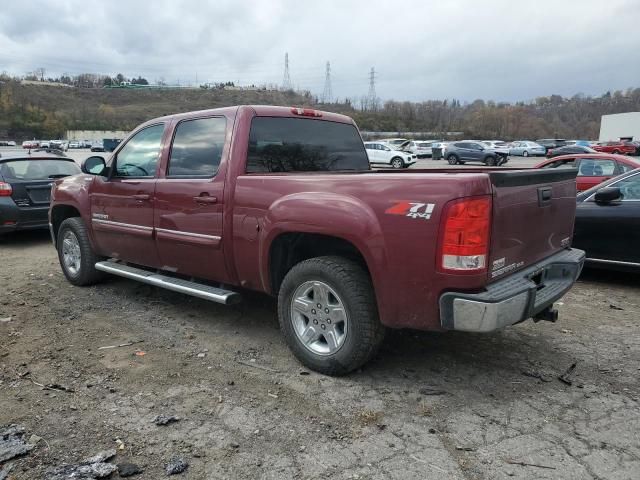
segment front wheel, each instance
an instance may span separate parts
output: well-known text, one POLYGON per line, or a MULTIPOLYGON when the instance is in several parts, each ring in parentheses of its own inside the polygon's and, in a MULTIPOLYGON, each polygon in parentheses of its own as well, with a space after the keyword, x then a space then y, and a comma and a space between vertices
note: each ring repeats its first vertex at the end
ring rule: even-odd
POLYGON ((485 164, 488 166, 496 166, 496 158, 492 156, 485 158, 485 164))
POLYGON ((343 375, 363 365, 376 354, 383 340, 385 330, 379 320, 376 301, 370 278, 364 269, 357 263, 341 257, 327 256, 309 259, 295 265, 287 274, 282 283, 278 298, 278 315, 281 329, 289 347, 300 362, 310 369, 329 375, 343 375))
POLYGON ((95 263, 103 259, 96 255, 90 243, 87 229, 82 219, 78 217, 65 219, 60 226, 57 237, 57 248, 59 261, 65 276, 69 282, 77 286, 84 286, 91 285, 100 281, 104 277, 103 273, 95 269, 95 263))
POLYGON ((404 164, 403 160, 402 159, 398 157, 394 157, 392 160, 391 165, 394 169, 398 169, 403 168, 404 164))
POLYGON ((528 157, 529 155, 528 151, 525 150, 522 155, 524 156, 522 157, 528 157))

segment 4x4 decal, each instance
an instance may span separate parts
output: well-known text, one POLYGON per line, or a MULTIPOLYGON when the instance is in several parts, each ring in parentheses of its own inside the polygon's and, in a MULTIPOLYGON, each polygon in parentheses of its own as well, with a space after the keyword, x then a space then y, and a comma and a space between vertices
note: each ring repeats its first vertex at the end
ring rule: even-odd
POLYGON ((385 211, 385 214, 400 215, 415 219, 422 219, 429 220, 436 204, 430 203, 424 203, 405 201, 397 203, 385 211))

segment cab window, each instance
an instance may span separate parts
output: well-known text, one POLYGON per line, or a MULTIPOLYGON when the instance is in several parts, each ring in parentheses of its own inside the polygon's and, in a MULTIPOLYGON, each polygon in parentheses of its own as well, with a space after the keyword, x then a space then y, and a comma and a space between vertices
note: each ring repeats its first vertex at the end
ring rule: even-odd
POLYGON ((140 131, 131 138, 118 153, 116 159, 116 167, 115 176, 120 177, 151 177, 155 176, 158 161, 161 147, 162 136, 164 131, 164 124, 159 124, 148 127, 140 131))
POLYGON ((182 178, 186 177, 205 178, 213 177, 216 173, 220 164, 225 140, 226 122, 225 117, 216 117, 182 121, 177 127, 171 150, 168 169, 168 176, 182 178))
POLYGON ((581 159, 579 171, 579 176, 613 176, 616 168, 616 164, 614 160, 596 159, 581 159))

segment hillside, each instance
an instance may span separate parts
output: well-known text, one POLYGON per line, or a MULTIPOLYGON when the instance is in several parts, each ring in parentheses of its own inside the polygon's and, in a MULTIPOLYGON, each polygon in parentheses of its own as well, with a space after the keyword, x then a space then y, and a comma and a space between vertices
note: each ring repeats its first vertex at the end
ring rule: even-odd
POLYGON ((478 100, 464 104, 456 100, 432 100, 420 102, 387 101, 372 108, 355 108, 356 101, 319 105, 315 96, 290 91, 258 90, 192 89, 112 89, 65 87, 33 84, 25 85, 16 80, 0 77, 0 138, 10 138, 18 141, 29 138, 61 138, 68 129, 129 130, 138 124, 153 117, 180 112, 242 104, 262 104, 310 106, 349 115, 355 119, 362 130, 397 132, 432 132, 431 137, 442 138, 445 132, 457 131, 467 138, 532 139, 553 137, 594 139, 598 137, 601 114, 640 111, 640 88, 609 92, 597 97, 578 95, 569 98, 553 95, 526 102, 509 103, 478 100))

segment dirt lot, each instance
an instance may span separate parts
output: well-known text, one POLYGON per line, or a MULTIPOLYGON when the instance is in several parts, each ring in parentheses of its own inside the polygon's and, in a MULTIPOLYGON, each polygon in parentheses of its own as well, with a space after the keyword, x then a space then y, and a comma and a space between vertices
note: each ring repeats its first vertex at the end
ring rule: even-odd
POLYGON ((115 278, 92 288, 75 288, 64 280, 46 232, 13 235, 0 240, 0 403, 0 427, 13 423, 25 426, 27 439, 33 434, 43 438, 29 454, 13 461, 12 479, 36 479, 62 463, 75 463, 104 449, 118 449, 113 463, 132 462, 145 469, 137 478, 165 478, 165 466, 172 457, 182 457, 190 467, 176 478, 307 478, 490 479, 517 478, 582 479, 639 479, 640 475, 640 276, 588 272, 559 307, 562 319, 556 324, 528 322, 492 335, 452 333, 391 332, 379 357, 364 369, 344 378, 329 378, 304 370, 289 353, 279 335, 273 300, 250 293, 240 307, 230 308, 115 278), (151 421, 159 414, 179 416, 180 421, 160 427, 151 421), (575 363, 569 386, 557 378, 575 363), (99 347, 138 342, 126 347, 99 350, 99 347))

